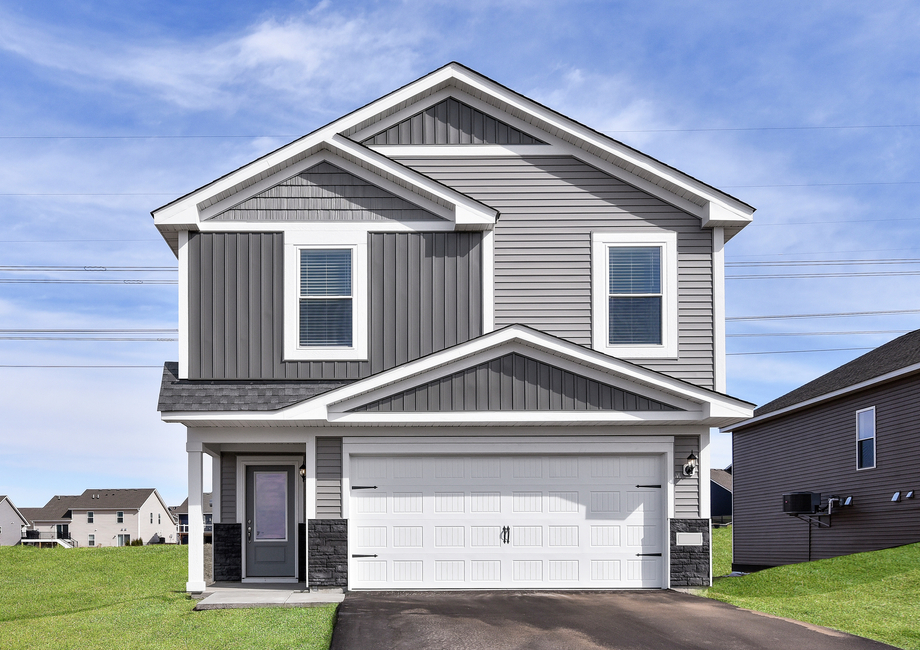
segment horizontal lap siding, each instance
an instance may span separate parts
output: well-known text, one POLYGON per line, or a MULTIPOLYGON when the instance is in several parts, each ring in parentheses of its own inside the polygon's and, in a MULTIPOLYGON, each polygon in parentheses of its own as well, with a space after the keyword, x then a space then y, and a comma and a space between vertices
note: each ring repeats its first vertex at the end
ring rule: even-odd
POLYGON ((320 361, 284 362, 283 357, 283 233, 192 233, 189 242, 190 285, 189 300, 190 379, 359 379, 478 336, 482 334, 481 291, 481 233, 459 233, 370 233, 369 238, 368 271, 369 361, 320 361))
POLYGON ((854 497, 854 506, 833 513, 831 528, 811 528, 811 559, 816 559, 895 546, 920 541, 920 498, 893 504, 890 500, 894 492, 918 488, 915 451, 920 443, 920 378, 914 377, 828 403, 798 415, 794 414, 738 432, 733 437, 733 512, 734 564, 775 565, 808 561, 808 523, 782 513, 782 493, 797 491, 821 492, 824 504, 829 494, 854 497), (855 411, 876 406, 876 467, 857 471, 855 411))
POLYGON ((318 437, 316 441, 316 519, 337 519, 342 517, 342 438, 318 437))
POLYGON ((693 518, 700 517, 700 486, 699 471, 695 477, 682 477, 683 467, 691 451, 696 457, 700 457, 699 438, 695 436, 681 436, 674 439, 674 468, 675 476, 682 476, 675 483, 675 518, 693 518))
POLYGON ((700 228, 700 220, 600 171, 572 157, 533 157, 517 158, 399 158, 401 162, 501 211, 495 230, 495 327, 523 323, 584 346, 591 346, 591 232, 617 230, 634 233, 650 226, 675 231, 678 236, 678 285, 679 353, 678 360, 634 360, 644 366, 710 389, 713 385, 712 232, 700 228))

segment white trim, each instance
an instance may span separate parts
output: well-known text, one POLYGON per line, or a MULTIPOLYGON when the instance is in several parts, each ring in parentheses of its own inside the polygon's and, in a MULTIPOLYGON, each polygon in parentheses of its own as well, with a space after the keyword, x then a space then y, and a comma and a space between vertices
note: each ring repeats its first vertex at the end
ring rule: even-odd
POLYGON ((855 411, 856 455, 856 470, 859 471, 871 469, 875 469, 877 465, 877 421, 876 406, 866 408, 855 411), (859 438, 859 419, 860 413, 871 411, 873 415, 872 420, 873 436, 872 434, 873 448, 873 463, 864 467, 859 467, 859 442, 870 438, 859 438))
POLYGON ((699 502, 699 518, 711 519, 711 489, 710 485, 711 453, 711 433, 707 430, 699 436, 698 466, 699 502))
MULTIPOLYGON (((475 158, 480 157, 505 157, 518 158, 528 156, 545 156, 560 155, 557 144, 531 145, 488 145, 476 144, 474 145, 366 145, 372 150, 388 157, 396 159, 409 158, 455 157, 475 158)), ((466 102, 461 93, 454 92, 454 96, 458 95, 466 102)))
POLYGON ((481 260, 482 284, 481 288, 482 300, 481 306, 482 312, 482 325, 484 334, 491 332, 495 329, 494 316, 494 294, 495 290, 494 273, 494 230, 483 231, 481 250, 481 260))
POLYGON ((833 399, 908 375, 920 371, 920 362, 879 376, 859 383, 806 400, 759 416, 747 419, 730 426, 726 426, 719 430, 724 433, 738 431, 743 428, 823 402, 833 399))
MULTIPOLYGON (((202 445, 188 440, 187 444, 188 510, 189 524, 188 535, 188 580, 186 584, 186 592, 199 593, 204 591, 206 587, 204 576, 204 565, 202 500, 203 458, 202 445)), ((138 525, 137 537, 140 537, 140 511, 138 511, 137 521, 138 525)))
POLYGON ((359 232, 338 233, 334 231, 313 232, 305 231, 285 232, 283 260, 283 361, 293 361, 368 360, 368 315, 367 234, 359 232), (352 276, 352 345, 348 347, 305 347, 300 345, 299 335, 300 327, 300 251, 308 249, 351 250, 352 276))
POLYGON ((189 230, 180 230, 178 234, 178 326, 179 330, 178 353, 178 379, 189 379, 190 356, 189 309, 189 253, 188 249, 189 235, 189 230))
POLYGON ((716 392, 727 393, 725 301, 724 238, 724 228, 716 227, 712 229, 713 247, 712 259, 713 287, 713 335, 714 357, 714 385, 716 392))
POLYGON ((299 476, 299 465, 303 457, 288 455, 266 456, 241 456, 236 458, 236 506, 237 518, 241 524, 241 576, 243 581, 262 582, 296 582, 299 574, 299 553, 298 524, 302 522, 302 509, 298 506, 303 503, 303 491, 301 487, 302 482, 296 480, 299 476), (294 519, 293 523, 294 539, 294 577, 247 578, 246 571, 246 468, 251 465, 276 465, 285 466, 290 465, 294 474, 294 519))
POLYGON ((677 236, 675 232, 658 230, 651 232, 592 232, 592 315, 593 345, 595 350, 620 358, 648 359, 653 358, 678 358, 678 305, 677 236), (609 248, 621 246, 659 247, 661 251, 662 329, 662 343, 658 345, 613 345, 608 343, 608 280, 609 248))

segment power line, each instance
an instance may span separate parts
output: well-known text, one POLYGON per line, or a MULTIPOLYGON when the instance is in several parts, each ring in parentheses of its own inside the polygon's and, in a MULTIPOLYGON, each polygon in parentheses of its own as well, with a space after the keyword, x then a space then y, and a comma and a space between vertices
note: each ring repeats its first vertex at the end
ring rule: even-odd
POLYGON ((85 140, 106 139, 116 140, 121 139, 248 139, 271 138, 299 138, 304 134, 286 135, 240 135, 218 134, 189 134, 171 135, 144 134, 140 135, 23 135, 0 135, 0 139, 11 140, 40 140, 63 139, 85 140))
POLYGON ((124 342, 175 342, 179 340, 178 338, 125 337, 80 337, 76 336, 70 337, 36 336, 0 336, 0 340, 15 341, 90 341, 113 342, 119 341, 124 342))
POLYGON ((920 258, 884 258, 880 259, 852 259, 798 260, 776 261, 725 261, 726 268, 733 267, 775 267, 798 266, 835 266, 858 265, 879 265, 912 264, 920 263, 920 258))
POLYGON ((851 317, 877 315, 885 315, 908 314, 920 313, 920 309, 908 309, 906 310, 893 310, 850 312, 807 314, 779 315, 748 316, 726 317, 726 322, 790 319, 821 318, 851 317))
POLYGON ((725 275, 726 279, 740 279, 744 280, 759 279, 804 279, 829 278, 883 277, 914 276, 920 275, 920 270, 916 271, 883 271, 820 273, 811 273, 765 274, 733 275, 725 275))
POLYGON ((161 369, 163 365, 25 365, 1 364, 0 368, 73 368, 96 369, 131 368, 154 368, 161 369))
POLYGON ((871 347, 854 347, 850 348, 815 349, 805 350, 795 350, 773 351, 741 352, 731 353, 727 353, 727 356, 739 356, 760 355, 783 354, 813 353, 846 351, 869 350, 876 349, 871 347))
POLYGON ((20 279, 0 278, 0 284, 89 284, 112 285, 139 285, 143 284, 156 285, 177 285, 179 280, 150 280, 132 279, 110 280, 97 280, 83 279, 77 280, 55 279, 20 279))
POLYGON ((817 126, 790 126, 768 127, 723 127, 701 128, 663 129, 621 130, 615 130, 603 131, 603 133, 648 133, 671 132, 722 132, 745 131, 773 131, 796 130, 836 130, 861 129, 918 128, 920 124, 897 124, 893 125, 839 125, 817 126))
POLYGON ((861 331, 840 331, 818 332, 801 332, 751 333, 726 334, 726 338, 749 338, 772 337, 822 336, 849 335, 855 336, 860 335, 893 334, 904 334, 913 330, 865 330, 861 331))
POLYGON ((0 333, 4 333, 8 334, 13 333, 178 333, 178 328, 134 328, 130 329, 0 329, 0 333))
POLYGON ((91 265, 55 266, 47 265, 17 265, 13 266, 0 266, 0 271, 14 272, 25 271, 71 272, 76 271, 80 272, 84 271, 91 272, 120 271, 155 272, 178 272, 178 267, 113 266, 91 265))

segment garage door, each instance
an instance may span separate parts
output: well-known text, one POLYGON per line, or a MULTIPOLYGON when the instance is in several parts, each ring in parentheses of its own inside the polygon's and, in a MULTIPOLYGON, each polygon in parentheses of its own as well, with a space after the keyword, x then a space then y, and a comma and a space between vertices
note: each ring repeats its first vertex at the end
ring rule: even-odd
POLYGON ((531 456, 430 456, 394 457, 352 455, 350 464, 349 545, 349 586, 353 589, 411 589, 644 588, 665 586, 662 546, 664 535, 662 456, 551 455, 531 456))

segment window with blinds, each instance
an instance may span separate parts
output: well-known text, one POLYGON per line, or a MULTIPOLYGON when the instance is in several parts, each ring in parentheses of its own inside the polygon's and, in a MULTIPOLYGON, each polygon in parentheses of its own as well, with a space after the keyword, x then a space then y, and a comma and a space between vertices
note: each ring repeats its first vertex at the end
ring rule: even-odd
POLYGON ((875 467, 875 444, 876 432, 875 407, 857 411, 857 469, 867 469, 875 467))
POLYGON ((609 259, 608 298, 608 345, 648 344, 658 345, 662 343, 662 304, 661 247, 630 247, 610 246, 608 250, 609 259))
POLYGON ((300 249, 299 344, 303 347, 351 347, 353 343, 353 316, 352 249, 300 249))

